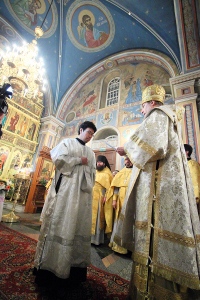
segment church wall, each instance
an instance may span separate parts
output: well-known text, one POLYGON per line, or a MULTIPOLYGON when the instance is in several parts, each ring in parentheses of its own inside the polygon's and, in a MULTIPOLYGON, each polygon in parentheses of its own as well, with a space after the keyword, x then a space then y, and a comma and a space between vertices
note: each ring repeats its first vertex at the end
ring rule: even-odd
MULTIPOLYGON (((106 61, 104 61, 84 74, 74 85, 66 95, 63 100, 57 114, 66 124, 63 131, 62 138, 77 136, 78 127, 84 120, 91 120, 96 124, 98 131, 103 129, 108 132, 111 127, 117 131, 117 138, 113 143, 114 146, 121 146, 127 141, 134 130, 142 121, 143 117, 141 113, 141 102, 142 92, 148 85, 159 84, 165 88, 166 94, 165 104, 170 105, 176 104, 185 108, 185 112, 183 116, 183 138, 184 142, 190 142, 194 149, 193 158, 199 161, 199 150, 198 146, 199 140, 199 124, 197 106, 196 102, 198 95, 195 91, 195 85, 196 81, 199 77, 199 72, 182 75, 178 73, 172 61, 167 57, 160 54, 137 52, 133 59, 134 50, 133 53, 126 53, 117 58, 113 57, 106 61), (108 84, 109 80, 118 75, 120 79, 118 103, 110 106, 106 106, 105 91, 105 83, 108 84), (188 105, 190 105, 191 96, 193 100, 193 113, 188 120, 188 105), (191 121, 194 126, 191 127, 191 121), (109 65, 112 67, 105 68, 109 65)), ((105 151, 107 145, 97 142, 95 136, 89 146, 96 150, 96 145, 105 151)), ((124 164, 117 160, 117 168, 124 164)))
MULTIPOLYGON (((155 83, 162 85, 166 88, 167 94, 166 101, 169 105, 174 103, 171 93, 169 82, 170 74, 162 66, 158 66, 150 63, 142 62, 137 63, 126 63, 120 66, 116 66, 110 70, 106 70, 83 87, 77 93, 74 101, 68 109, 66 113, 66 125, 64 129, 62 138, 71 137, 76 137, 77 135, 79 125, 85 120, 89 120, 94 122, 98 130, 107 130, 111 127, 117 131, 117 146, 123 145, 129 138, 137 126, 142 122, 143 118, 141 111, 141 99, 144 88, 155 83), (106 106, 105 92, 105 88, 104 84, 107 77, 111 78, 116 76, 116 73, 120 78, 120 83, 118 103, 110 106, 106 106), (102 107, 102 103, 104 103, 104 107, 102 107)), ((123 166, 123 163, 118 159, 117 164, 118 168, 123 166)), ((104 150, 107 146, 100 143, 100 148, 104 150)), ((93 149, 93 141, 89 144, 93 149)))
POLYGON ((199 104, 199 93, 198 84, 200 76, 200 71, 194 71, 191 73, 182 74, 174 78, 171 78, 170 81, 173 93, 173 97, 177 105, 184 107, 185 111, 184 118, 182 124, 183 139, 184 143, 190 144, 193 148, 192 158, 200 162, 200 147, 199 149, 200 142, 199 119, 199 111, 200 113, 198 102, 199 104))
POLYGON ((181 58, 182 72, 183 73, 191 72, 199 69, 200 65, 200 25, 199 27, 200 21, 200 6, 198 0, 180 0, 178 1, 174 1, 175 12, 176 16, 177 28, 181 58))

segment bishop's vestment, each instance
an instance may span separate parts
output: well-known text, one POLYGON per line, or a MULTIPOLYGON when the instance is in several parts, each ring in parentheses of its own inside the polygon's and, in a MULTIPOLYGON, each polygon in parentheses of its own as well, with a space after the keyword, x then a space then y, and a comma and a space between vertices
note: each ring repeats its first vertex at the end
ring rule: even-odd
POLYGON ((130 289, 131 299, 186 299, 186 287, 193 289, 200 290, 200 224, 188 166, 176 113, 166 106, 159 106, 149 112, 142 124, 137 128, 124 148, 133 165, 129 186, 118 224, 117 233, 115 237, 116 242, 133 252, 133 268, 130 289))

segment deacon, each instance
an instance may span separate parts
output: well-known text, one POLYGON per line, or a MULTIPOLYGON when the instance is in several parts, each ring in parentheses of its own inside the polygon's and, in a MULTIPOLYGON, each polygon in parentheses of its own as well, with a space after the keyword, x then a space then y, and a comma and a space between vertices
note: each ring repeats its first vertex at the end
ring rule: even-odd
MULTIPOLYGON (((165 97, 165 91, 163 87, 158 85, 147 86, 142 95, 142 112, 145 118, 141 125, 136 129, 129 142, 122 147, 117 147, 117 152, 121 155, 127 154, 133 164, 132 172, 126 198, 122 210, 118 225, 115 241, 119 244, 133 252, 133 263, 132 276, 130 284, 130 299, 160 299, 188 299, 189 289, 200 290, 200 226, 194 193, 191 184, 191 180, 181 136, 180 126, 176 112, 163 104, 165 97)), ((193 295, 190 299, 196 299, 193 295)))
POLYGON ((95 178, 96 164, 94 152, 86 145, 91 139, 96 131, 95 125, 92 122, 86 121, 80 125, 78 132, 79 136, 76 138, 67 138, 62 141, 50 152, 52 160, 55 165, 55 176, 49 189, 46 207, 43 215, 43 219, 34 261, 35 267, 34 272, 36 276, 36 283, 39 285, 68 285, 74 282, 78 283, 86 280, 87 271, 87 267, 90 263, 91 216, 92 202, 92 190, 95 178))

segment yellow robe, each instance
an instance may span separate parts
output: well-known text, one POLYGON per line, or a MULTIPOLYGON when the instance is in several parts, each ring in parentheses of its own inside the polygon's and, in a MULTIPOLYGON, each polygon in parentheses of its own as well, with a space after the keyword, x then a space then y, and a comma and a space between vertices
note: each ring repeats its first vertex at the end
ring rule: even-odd
POLYGON ((130 284, 130 296, 132 300, 155 299, 186 299, 187 295, 183 291, 182 286, 192 289, 200 290, 200 226, 194 193, 192 187, 191 178, 181 137, 181 132, 175 111, 170 110, 166 105, 152 110, 131 137, 129 142, 124 147, 126 152, 133 164, 132 172, 129 185, 118 223, 117 233, 115 237, 115 242, 132 251, 133 265, 132 276, 130 284))
MULTIPOLYGON (((106 219, 110 221, 107 222, 112 226, 113 220, 113 212, 112 201, 115 200, 117 201, 117 206, 115 210, 114 209, 115 214, 114 218, 114 222, 117 223, 118 221, 119 216, 121 212, 122 206, 123 205, 131 174, 132 168, 128 168, 124 167, 121 171, 117 173, 113 179, 109 190, 107 196, 105 207, 108 207, 105 211, 106 215, 106 219), (116 187, 119 188, 118 194, 114 194, 114 190, 116 187)), ((116 225, 115 223, 109 245, 112 249, 112 250, 121 254, 125 254, 127 253, 127 249, 116 244, 113 240, 114 234, 115 236, 115 231, 114 229, 116 225)), ((108 232, 112 232, 112 228, 110 228, 109 227, 110 231, 107 229, 108 232)))
POLYGON ((92 225, 91 234, 95 236, 96 228, 96 223, 98 212, 98 206, 100 205, 101 208, 100 213, 100 223, 99 225, 100 229, 104 229, 106 220, 105 218, 104 205, 102 201, 103 197, 107 197, 107 193, 111 183, 111 181, 113 177, 111 172, 109 168, 105 167, 102 171, 96 171, 95 182, 93 189, 92 211, 92 225), (104 196, 102 190, 105 188, 106 192, 104 196))
POLYGON ((195 197, 197 201, 197 203, 199 203, 200 195, 200 166, 198 162, 197 161, 190 159, 192 160, 188 160, 188 165, 189 167, 192 180, 192 182, 194 190, 195 197))
POLYGON ((46 189, 44 197, 45 200, 44 205, 42 209, 41 215, 40 218, 41 223, 43 220, 43 218, 45 214, 45 212, 48 206, 48 200, 47 202, 48 194, 48 193, 50 189, 52 183, 55 176, 55 170, 53 170, 50 180, 48 181, 45 187, 46 187, 46 189))
POLYGON ((54 169, 50 178, 45 187, 46 187, 47 192, 48 191, 50 186, 51 186, 53 178, 54 178, 55 174, 55 170, 54 169))

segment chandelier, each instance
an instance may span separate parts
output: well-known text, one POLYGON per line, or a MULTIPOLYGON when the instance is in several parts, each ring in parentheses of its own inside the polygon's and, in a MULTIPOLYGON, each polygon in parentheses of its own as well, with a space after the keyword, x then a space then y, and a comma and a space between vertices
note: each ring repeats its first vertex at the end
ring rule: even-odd
POLYGON ((0 85, 2 85, 6 82, 9 82, 14 85, 16 81, 19 83, 20 80, 22 82, 20 92, 23 97, 34 98, 43 98, 43 93, 45 90, 45 83, 47 82, 45 78, 45 74, 44 63, 42 58, 38 58, 38 54, 37 39, 43 35, 43 31, 41 27, 36 27, 35 32, 35 39, 30 43, 24 42, 22 46, 13 45, 12 49, 7 48, 5 52, 1 52, 0 61, 0 85))
POLYGON ((45 78, 45 74, 44 63, 42 59, 37 57, 38 53, 37 43, 37 39, 43 36, 43 30, 42 28, 45 21, 52 5, 53 0, 51 2, 41 25, 35 28, 35 39, 29 44, 24 42, 22 46, 18 46, 14 45, 12 49, 6 49, 5 53, 0 53, 0 85, 2 85, 6 82, 10 82, 13 88, 18 87, 18 93, 20 90, 21 96, 36 99, 36 102, 42 104, 43 97, 43 93, 45 90, 45 85, 47 81, 45 78))

